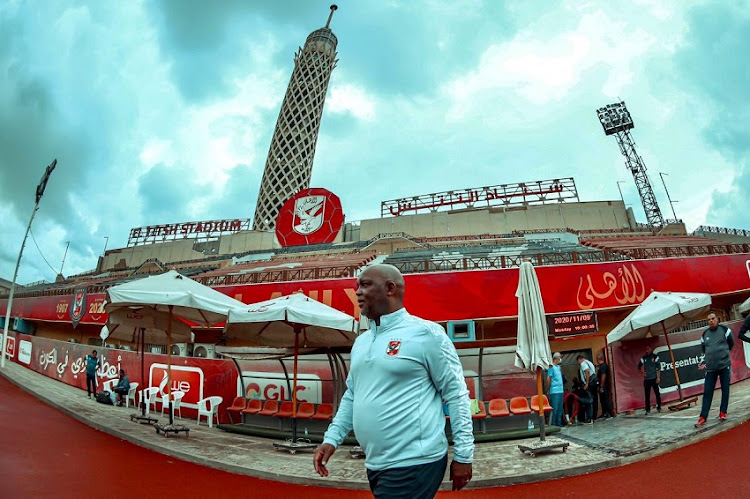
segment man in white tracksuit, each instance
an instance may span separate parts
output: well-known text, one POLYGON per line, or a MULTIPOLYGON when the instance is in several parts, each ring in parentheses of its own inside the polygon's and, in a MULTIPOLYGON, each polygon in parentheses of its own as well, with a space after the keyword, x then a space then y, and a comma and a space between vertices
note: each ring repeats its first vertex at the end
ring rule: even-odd
POLYGON ((390 265, 374 265, 367 268, 358 279, 357 295, 361 313, 371 320, 371 329, 357 338, 351 352, 351 366, 345 393, 335 416, 314 456, 314 467, 321 476, 328 476, 327 462, 352 428, 367 457, 365 463, 371 489, 375 497, 431 498, 436 494, 446 469, 448 444, 444 429, 443 399, 448 407, 454 444, 454 456, 450 468, 454 491, 462 488, 471 480, 474 445, 469 396, 460 362, 454 346, 441 326, 410 315, 403 306, 404 280, 399 270, 390 265))

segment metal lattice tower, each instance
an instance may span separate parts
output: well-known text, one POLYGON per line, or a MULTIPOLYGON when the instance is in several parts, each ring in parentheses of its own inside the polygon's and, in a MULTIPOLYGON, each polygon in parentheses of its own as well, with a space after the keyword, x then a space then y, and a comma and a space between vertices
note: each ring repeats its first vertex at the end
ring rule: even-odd
POLYGON ((270 147, 260 187, 253 224, 253 230, 274 230, 279 211, 285 201, 302 189, 309 188, 313 162, 325 98, 331 74, 337 63, 337 39, 329 27, 336 5, 332 5, 326 26, 314 31, 307 37, 304 47, 299 49, 294 58, 295 66, 282 104, 270 147))
POLYGON ((604 129, 606 135, 615 135, 621 152, 625 156, 626 165, 632 174, 641 199, 644 211, 649 225, 663 227, 665 223, 646 172, 646 167, 642 159, 636 152, 635 145, 629 130, 635 127, 623 101, 608 105, 597 110, 598 117, 604 129))

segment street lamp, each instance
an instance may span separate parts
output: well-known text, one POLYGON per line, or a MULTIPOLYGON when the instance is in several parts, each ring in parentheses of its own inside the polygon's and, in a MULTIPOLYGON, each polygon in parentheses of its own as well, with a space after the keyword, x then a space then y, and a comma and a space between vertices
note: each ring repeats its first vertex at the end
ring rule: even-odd
POLYGON ((5 368, 6 348, 12 305, 16 282, 24 247, 35 215, 39 208, 39 204, 43 195, 47 183, 52 172, 55 168, 58 160, 54 159, 52 163, 47 167, 36 189, 35 201, 35 205, 31 215, 30 220, 25 233, 19 253, 7 304, 6 315, 2 339, 0 346, 2 350, 0 353, 0 368, 5 368))
MULTIPOLYGON (((662 182, 666 192, 671 209, 673 213, 674 220, 676 221, 678 220, 675 213, 672 200, 669 194, 666 184, 664 180, 664 175, 669 175, 666 173, 659 172, 662 182)), ((678 202, 679 201, 675 201, 673 202, 678 202)))
POLYGON ((108 243, 109 236, 104 236, 105 240, 105 243, 103 252, 103 256, 106 255, 106 250, 108 243))

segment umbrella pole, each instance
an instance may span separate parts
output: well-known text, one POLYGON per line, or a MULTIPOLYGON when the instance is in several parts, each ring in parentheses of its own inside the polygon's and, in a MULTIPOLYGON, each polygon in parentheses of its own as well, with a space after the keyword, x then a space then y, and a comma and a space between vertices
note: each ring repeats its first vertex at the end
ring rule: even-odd
POLYGON ((543 395, 542 380, 541 367, 537 366, 536 372, 537 390, 538 399, 539 415, 541 423, 540 424, 540 440, 545 441, 546 434, 545 427, 545 421, 544 410, 543 395))
POLYGON ((683 395, 680 381, 673 353, 669 339, 669 336, 667 332, 663 320, 661 323, 664 333, 665 338, 670 356, 674 372, 676 384, 678 389, 679 397, 680 401, 683 401, 683 395))
POLYGON ((146 408, 145 391, 146 389, 144 360, 145 356, 145 328, 140 328, 141 358, 141 387, 142 385, 141 394, 141 408, 142 416, 145 417, 146 415, 146 408))
POLYGON ((295 327, 294 361, 293 362, 293 376, 292 399, 293 404, 292 421, 292 442, 296 444, 297 438, 297 422, 296 418, 297 402, 296 394, 297 388, 298 362, 299 334, 300 330, 295 327))
POLYGON ((169 422, 170 426, 174 424, 173 406, 172 399, 171 367, 171 354, 172 332, 173 306, 169 304, 169 317, 167 329, 167 371, 168 389, 167 393, 168 397, 169 422))

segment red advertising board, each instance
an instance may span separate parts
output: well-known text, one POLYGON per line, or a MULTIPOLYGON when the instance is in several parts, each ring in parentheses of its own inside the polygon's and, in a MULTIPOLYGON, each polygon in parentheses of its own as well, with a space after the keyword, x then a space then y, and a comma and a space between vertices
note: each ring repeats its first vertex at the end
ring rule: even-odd
MULTIPOLYGON (((662 259, 536 267, 546 312, 550 315, 637 305, 652 291, 675 291, 720 294, 750 289, 750 255, 737 254, 684 258, 662 259)), ((411 313, 435 321, 512 317, 517 316, 517 301, 515 294, 518 282, 518 268, 507 269, 407 274, 405 278, 407 290, 405 304, 411 313)), ((215 287, 219 291, 247 303, 253 303, 301 291, 315 299, 356 317, 360 315, 355 293, 357 280, 351 278, 312 281, 299 281, 215 287)), ((71 295, 13 299, 13 316, 55 322, 70 322, 68 308, 73 300, 71 295)), ((85 297, 85 313, 79 322, 101 324, 107 319, 103 310, 104 294, 90 294, 85 297)), ((6 303, 3 299, 0 303, 0 313, 4 313, 6 303)))

